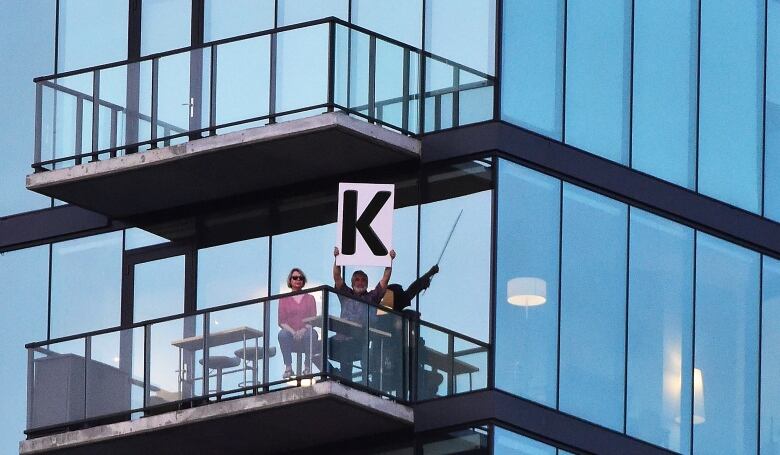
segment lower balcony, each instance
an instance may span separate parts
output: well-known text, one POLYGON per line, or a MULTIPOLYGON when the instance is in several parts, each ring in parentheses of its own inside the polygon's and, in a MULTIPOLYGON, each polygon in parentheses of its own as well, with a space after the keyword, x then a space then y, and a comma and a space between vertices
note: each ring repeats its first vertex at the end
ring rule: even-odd
POLYGON ((356 304, 332 288, 325 286, 306 291, 317 308, 299 322, 304 324, 295 337, 279 327, 280 306, 290 305, 290 294, 242 302, 182 316, 158 319, 130 326, 28 345, 28 439, 22 442, 20 453, 135 453, 175 446, 185 452, 279 453, 390 433, 413 432, 414 421, 412 403, 486 388, 489 345, 420 320, 414 312, 397 313, 385 307, 358 302, 360 313, 342 313, 342 304, 356 304))

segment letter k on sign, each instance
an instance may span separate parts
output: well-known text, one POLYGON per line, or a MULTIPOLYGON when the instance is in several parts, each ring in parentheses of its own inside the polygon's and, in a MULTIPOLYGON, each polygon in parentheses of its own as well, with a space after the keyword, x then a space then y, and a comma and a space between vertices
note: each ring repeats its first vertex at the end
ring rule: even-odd
POLYGON ((392 233, 394 197, 394 185, 380 184, 368 184, 340 183, 339 188, 337 240, 341 253, 337 258, 337 265, 352 265, 385 266, 391 265, 388 253, 392 245, 392 233))

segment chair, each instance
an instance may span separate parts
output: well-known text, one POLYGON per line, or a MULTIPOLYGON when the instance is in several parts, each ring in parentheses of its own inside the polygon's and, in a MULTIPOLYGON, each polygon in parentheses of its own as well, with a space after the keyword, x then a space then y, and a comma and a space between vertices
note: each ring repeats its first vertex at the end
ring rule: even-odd
MULTIPOLYGON (((237 366, 241 363, 239 357, 217 356, 208 356, 208 366, 210 370, 216 370, 216 393, 221 393, 222 389, 222 380, 223 370, 237 366)), ((199 359, 199 362, 202 366, 204 359, 199 359)))
MULTIPOLYGON (((244 360, 245 364, 250 366, 252 373, 252 385, 258 383, 258 371, 259 367, 258 363, 263 359, 264 353, 262 347, 248 346, 245 348, 239 348, 234 352, 237 357, 244 360)), ((268 347, 268 357, 270 358, 275 356, 277 351, 275 347, 268 347)), ((246 387, 249 382, 245 381, 239 384, 242 387, 246 387)))

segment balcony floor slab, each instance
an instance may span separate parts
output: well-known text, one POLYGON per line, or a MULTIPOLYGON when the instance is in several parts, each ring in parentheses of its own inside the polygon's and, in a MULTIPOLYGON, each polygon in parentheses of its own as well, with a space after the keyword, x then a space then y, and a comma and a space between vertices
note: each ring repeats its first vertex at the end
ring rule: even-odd
POLYGON ((414 423, 413 410, 407 406, 366 393, 332 381, 325 381, 306 387, 297 387, 250 397, 240 398, 152 416, 136 420, 106 425, 27 440, 20 443, 20 455, 52 453, 74 455, 98 453, 110 453, 114 455, 146 453, 206 453, 279 453, 397 431, 412 430, 414 423))
POLYGON ((181 144, 29 175, 27 181, 27 189, 119 219, 223 199, 231 197, 411 160, 419 160, 421 141, 340 113, 325 114, 198 139, 181 144))

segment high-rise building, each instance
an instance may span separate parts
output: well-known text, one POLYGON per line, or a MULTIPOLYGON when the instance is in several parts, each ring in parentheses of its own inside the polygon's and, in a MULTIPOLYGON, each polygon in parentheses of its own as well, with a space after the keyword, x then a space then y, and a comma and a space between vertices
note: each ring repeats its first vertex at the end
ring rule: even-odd
MULTIPOLYGON (((780 0, 548 0, 42 0, 1 2, 0 167, 0 348, 4 394, 0 444, 3 453, 413 453, 780 454, 780 0), (339 182, 394 184, 392 283, 407 288, 437 264, 429 289, 409 296, 390 286, 396 304, 411 296, 410 308, 392 311, 388 292, 381 303, 349 300, 335 273, 349 282, 356 267, 334 267, 339 182)), ((382 284, 383 268, 365 267, 370 286, 382 284)))

